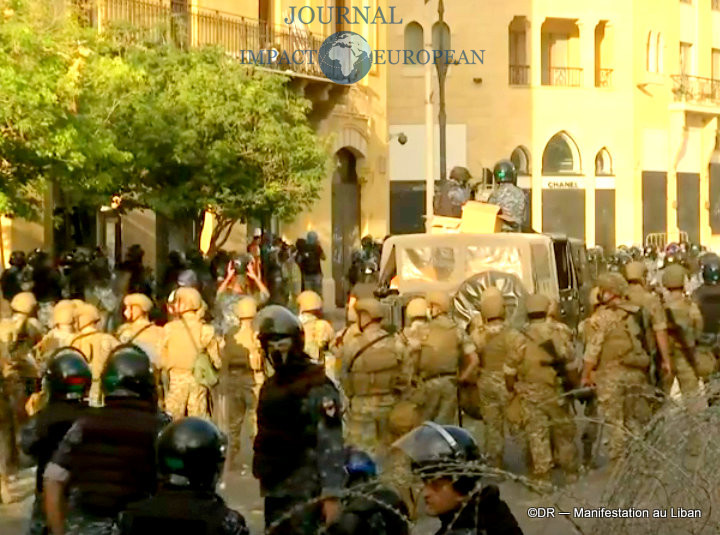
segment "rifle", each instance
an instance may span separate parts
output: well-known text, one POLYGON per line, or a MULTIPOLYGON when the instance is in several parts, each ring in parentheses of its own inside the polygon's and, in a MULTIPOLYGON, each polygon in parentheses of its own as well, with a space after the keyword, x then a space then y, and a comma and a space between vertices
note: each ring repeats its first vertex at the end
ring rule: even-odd
POLYGON ((682 327, 677 323, 674 310, 666 306, 665 310, 668 323, 671 327, 676 339, 679 339, 679 348, 694 370, 696 368, 695 353, 694 355, 695 342, 694 337, 689 336, 688 329, 682 327))

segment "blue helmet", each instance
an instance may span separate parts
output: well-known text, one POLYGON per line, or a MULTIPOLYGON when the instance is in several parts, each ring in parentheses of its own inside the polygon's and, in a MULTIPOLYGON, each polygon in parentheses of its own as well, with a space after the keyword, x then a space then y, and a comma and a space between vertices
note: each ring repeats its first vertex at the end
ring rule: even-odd
POLYGON ((369 454, 361 450, 352 447, 346 448, 345 469, 348 475, 348 487, 357 483, 364 483, 376 477, 377 475, 377 466, 375 462, 369 454))

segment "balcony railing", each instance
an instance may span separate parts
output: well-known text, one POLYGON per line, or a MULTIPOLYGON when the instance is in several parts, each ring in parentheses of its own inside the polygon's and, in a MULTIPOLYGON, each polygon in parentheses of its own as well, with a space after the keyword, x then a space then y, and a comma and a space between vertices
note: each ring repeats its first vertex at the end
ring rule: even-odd
POLYGON ((711 0, 711 9, 715 11, 720 11, 720 0, 711 0))
POLYGON ((692 102, 695 103, 720 105, 720 80, 716 79, 698 77, 686 75, 673 75, 673 92, 676 101, 692 102))
POLYGON ((612 79, 613 69, 599 69, 597 74, 596 83, 596 87, 611 87, 612 83, 612 79))
POLYGON ((583 69, 574 67, 553 67, 545 71, 543 79, 543 85, 574 87, 578 87, 582 85, 582 77, 583 69))
POLYGON ((269 67, 317 76, 323 76, 318 61, 318 51, 325 38, 292 27, 275 25, 222 12, 202 9, 189 9, 186 2, 177 0, 100 0, 94 5, 86 0, 75 0, 86 22, 104 27, 118 27, 140 39, 158 41, 170 39, 181 46, 201 46, 212 45, 221 47, 226 53, 246 63, 254 62, 269 67), (294 51, 316 51, 298 54, 294 51))
POLYGON ((530 65, 509 65, 509 85, 518 85, 523 86, 530 85, 530 65))

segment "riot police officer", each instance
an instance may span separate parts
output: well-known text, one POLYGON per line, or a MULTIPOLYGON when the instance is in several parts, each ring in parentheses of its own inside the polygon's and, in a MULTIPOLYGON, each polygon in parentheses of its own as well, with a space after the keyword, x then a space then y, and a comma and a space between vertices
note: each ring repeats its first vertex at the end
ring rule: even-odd
POLYGON ((364 451, 349 447, 346 451, 345 469, 348 475, 347 487, 349 491, 342 499, 342 512, 339 517, 327 530, 330 535, 407 535, 409 532, 407 507, 398 493, 377 481, 378 472, 376 464, 370 455, 364 451))
POLYGON ((715 255, 706 255, 702 260, 702 272, 703 284, 693 295, 693 299, 699 308, 703 319, 703 331, 700 335, 696 352, 696 365, 704 364, 703 370, 699 370, 701 378, 706 379, 709 375, 717 370, 718 346, 718 335, 720 331, 720 258, 715 255))
POLYGON ((48 525, 54 535, 65 534, 66 510, 68 531, 80 535, 103 535, 111 533, 118 515, 130 503, 150 497, 156 491, 155 440, 158 433, 170 420, 157 409, 157 396, 154 373, 149 357, 138 346, 126 345, 115 349, 109 358, 101 377, 105 406, 81 416, 68 431, 44 472, 45 505, 48 525), (65 502, 70 495, 68 509, 65 502))
POLYGON ((335 520, 339 511, 338 498, 345 482, 341 411, 339 393, 321 366, 313 363, 304 351, 303 329, 299 319, 286 308, 276 305, 264 307, 254 321, 265 356, 275 373, 266 379, 260 391, 257 412, 258 431, 254 443, 253 474, 260 481, 261 493, 265 500, 265 524, 270 533, 314 534, 323 514, 326 523, 335 520), (307 508, 294 514, 290 512, 296 505, 321 497, 321 511, 307 508))
POLYGON ((454 167, 448 180, 440 181, 433 202, 434 208, 433 213, 439 216, 453 217, 460 218, 462 215, 462 206, 472 197, 468 183, 470 176, 466 169, 459 167, 454 167))
POLYGON ((190 417, 170 424, 160 435, 157 442, 157 457, 160 488, 155 496, 144 501, 132 504, 119 516, 120 535, 142 535, 162 529, 170 533, 194 533, 206 535, 249 535, 245 520, 238 512, 228 508, 223 500, 215 491, 226 457, 227 440, 215 425, 204 419, 190 417))
POLYGON ((70 347, 61 347, 51 355, 47 369, 44 375, 44 381, 49 397, 48 405, 31 419, 22 429, 20 445, 25 454, 35 458, 37 462, 35 498, 28 533, 32 535, 46 533, 47 528, 42 505, 43 487, 43 474, 46 466, 63 438, 72 425, 87 409, 87 399, 92 381, 92 375, 84 355, 79 351, 70 347))
POLYGON ((436 535, 522 535, 522 531, 507 504, 501 500, 498 487, 493 485, 482 487, 477 467, 482 460, 478 446, 470 433, 460 427, 444 426, 428 421, 397 441, 394 446, 402 450, 411 460, 413 471, 424 481, 423 493, 428 514, 439 518, 442 525, 436 535))
POLYGON ((488 203, 497 205, 501 207, 501 214, 504 219, 503 230, 509 232, 519 232, 523 231, 527 223, 527 214, 528 206, 527 199, 524 192, 517 185, 517 171, 513 163, 509 160, 501 160, 495 164, 493 173, 495 181, 498 185, 497 189, 489 196, 488 203))

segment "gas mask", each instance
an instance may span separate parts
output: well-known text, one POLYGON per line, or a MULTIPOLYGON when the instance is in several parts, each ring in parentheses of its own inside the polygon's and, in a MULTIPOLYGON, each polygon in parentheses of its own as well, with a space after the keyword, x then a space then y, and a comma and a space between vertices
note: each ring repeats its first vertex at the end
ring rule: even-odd
POLYGON ((276 337, 269 338, 266 343, 266 352, 274 369, 277 370, 286 364, 293 346, 293 338, 288 336, 283 337, 275 336, 276 337))

